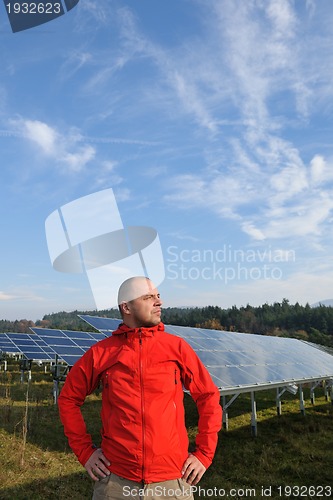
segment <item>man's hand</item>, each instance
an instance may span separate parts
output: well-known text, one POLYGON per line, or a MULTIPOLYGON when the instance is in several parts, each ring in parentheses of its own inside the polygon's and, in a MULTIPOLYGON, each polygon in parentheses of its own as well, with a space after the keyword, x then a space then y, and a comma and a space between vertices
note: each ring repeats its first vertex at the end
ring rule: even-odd
POLYGON ((189 485, 195 485, 199 482, 206 470, 206 469, 196 456, 189 454, 189 455, 184 464, 182 470, 182 479, 186 481, 189 485))
POLYGON ((104 478, 111 474, 107 467, 111 464, 105 457, 101 448, 97 448, 92 454, 84 466, 87 471, 89 475, 94 481, 98 481, 100 478, 104 478))

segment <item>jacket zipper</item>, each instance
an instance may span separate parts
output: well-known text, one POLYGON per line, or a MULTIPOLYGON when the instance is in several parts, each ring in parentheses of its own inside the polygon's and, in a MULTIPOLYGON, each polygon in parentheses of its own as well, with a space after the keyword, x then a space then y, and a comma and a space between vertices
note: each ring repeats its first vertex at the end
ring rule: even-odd
POLYGON ((176 400, 177 386, 178 382, 177 377, 177 369, 175 369, 174 372, 174 378, 175 388, 174 395, 174 399, 173 404, 176 411, 177 409, 176 400))
POLYGON ((144 483, 145 463, 145 412, 144 397, 143 374, 143 359, 142 361, 143 354, 142 335, 142 331, 140 330, 139 334, 139 338, 140 368, 140 375, 141 397, 141 402, 142 424, 142 479, 144 483))

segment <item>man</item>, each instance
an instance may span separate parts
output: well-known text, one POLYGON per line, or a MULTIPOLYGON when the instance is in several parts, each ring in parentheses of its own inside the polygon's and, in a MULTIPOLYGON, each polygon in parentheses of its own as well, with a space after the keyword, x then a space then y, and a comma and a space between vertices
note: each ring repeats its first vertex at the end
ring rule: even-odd
POLYGON ((148 497, 152 499, 168 498, 193 499, 191 487, 197 484, 212 461, 217 443, 217 434, 221 427, 222 409, 219 403, 219 393, 208 372, 193 350, 182 338, 166 333, 161 318, 161 300, 158 291, 147 277, 134 277, 125 281, 119 289, 118 302, 123 322, 112 335, 91 347, 73 367, 68 375, 58 401, 61 420, 70 445, 79 460, 95 483, 93 500, 148 497), (101 448, 96 447, 87 431, 80 409, 86 397, 102 382, 103 387, 101 416, 102 422, 102 439, 101 448), (199 415, 198 432, 195 451, 188 454, 188 438, 184 421, 183 386, 190 392, 197 405, 199 415))

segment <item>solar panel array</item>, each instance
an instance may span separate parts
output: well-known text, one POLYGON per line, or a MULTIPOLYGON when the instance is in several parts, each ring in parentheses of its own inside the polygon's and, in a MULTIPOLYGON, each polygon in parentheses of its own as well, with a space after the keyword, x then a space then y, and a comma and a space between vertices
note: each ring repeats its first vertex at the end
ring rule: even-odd
POLYGON ((56 355, 64 362, 71 366, 96 342, 105 338, 104 334, 100 332, 91 332, 75 331, 50 329, 31 327, 31 330, 42 340, 51 347, 55 355, 56 355))
MULTIPOLYGON (((109 320, 103 329, 98 332, 90 332, 30 327, 33 334, 5 333, 0 333, 0 350, 4 353, 22 355, 27 359, 38 361, 50 361, 55 359, 55 357, 71 366, 94 344, 98 341, 104 339, 114 329, 119 325, 120 320, 109 320)), ((99 318, 101 325, 104 318, 99 318)))
MULTIPOLYGON (((214 381, 222 393, 230 393, 234 390, 254 388, 258 389, 269 386, 275 387, 315 380, 329 379, 333 377, 333 356, 319 346, 294 339, 224 331, 169 325, 165 325, 166 331, 184 338, 191 346, 208 369, 214 381)), ((107 334, 118 326, 120 320, 83 315, 80 317, 97 329, 107 334)))
POLYGON ((54 361, 56 357, 71 366, 84 354, 88 348, 99 340, 105 338, 105 334, 98 332, 87 332, 63 330, 38 328, 32 327, 33 334, 4 333, 0 333, 0 350, 4 353, 22 355, 27 359, 37 361, 54 361))
MULTIPOLYGON (((184 338, 191 346, 208 369, 221 394, 231 394, 236 391, 258 390, 269 387, 278 387, 316 380, 333 379, 333 356, 319 346, 295 339, 248 334, 169 325, 164 328, 170 333, 184 338)), ((0 334, 0 351, 23 354, 27 359, 42 360, 52 360, 56 357, 71 366, 96 342, 103 339, 119 326, 121 320, 87 315, 81 315, 82 319, 100 331, 98 332, 88 332, 39 328, 35 327, 31 328, 33 334, 0 334)))
POLYGON ((9 354, 23 355, 25 358, 37 361, 46 361, 54 359, 54 352, 50 346, 46 342, 34 335, 19 333, 0 333, 0 351, 9 354))

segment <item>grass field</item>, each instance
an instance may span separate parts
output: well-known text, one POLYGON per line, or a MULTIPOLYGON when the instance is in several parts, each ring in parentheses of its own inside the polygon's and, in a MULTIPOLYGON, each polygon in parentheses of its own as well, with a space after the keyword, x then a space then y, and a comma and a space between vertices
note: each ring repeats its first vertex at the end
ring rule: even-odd
MULTIPOLYGON (((316 403, 313 407, 308 399, 309 395, 305 389, 306 417, 299 414, 299 403, 297 398, 286 394, 282 407, 282 415, 277 418, 275 406, 275 391, 257 392, 258 437, 252 438, 250 430, 250 414, 251 410, 250 395, 240 395, 229 410, 229 431, 221 430, 216 457, 200 483, 200 491, 195 493, 195 498, 292 498, 329 498, 333 492, 333 408, 331 402, 326 401, 321 390, 316 390, 316 403)), ((34 368, 31 382, 20 383, 20 374, 16 366, 10 366, 8 372, 0 371, 0 500, 44 500, 48 498, 82 500, 91 498, 93 484, 68 447, 53 400, 51 375, 34 368)), ((83 408, 89 430, 98 444, 100 424, 99 420, 100 398, 97 393, 88 398, 83 408)), ((197 417, 196 409, 190 397, 186 396, 187 424, 190 439, 192 443, 196 432, 197 417)))

